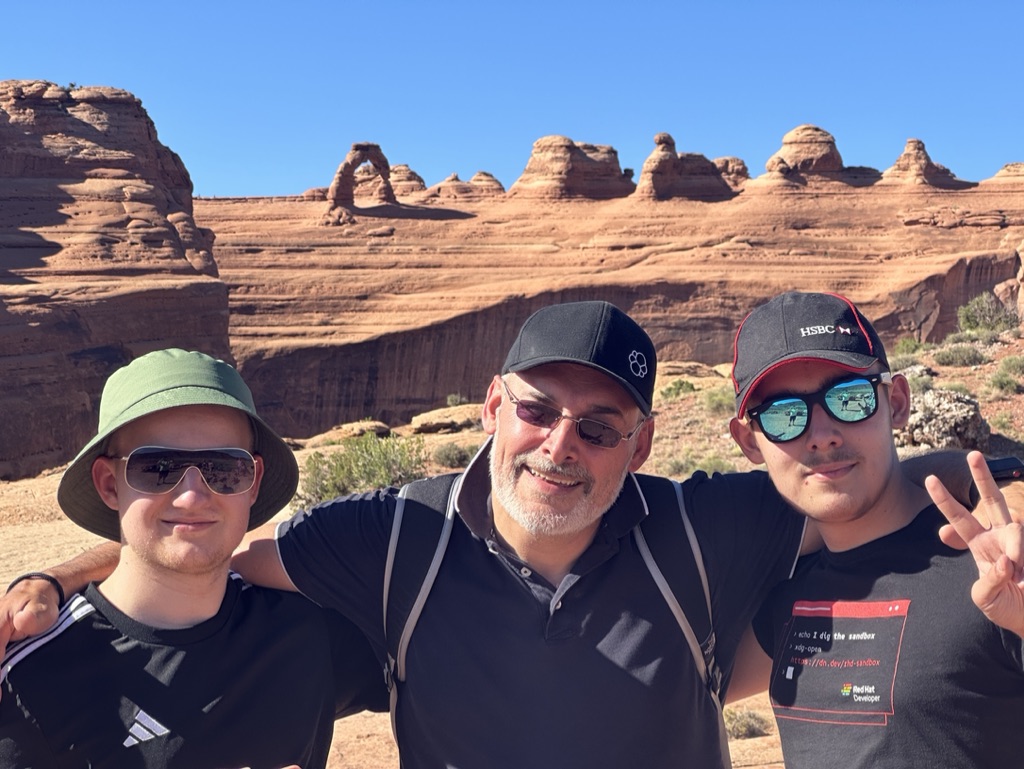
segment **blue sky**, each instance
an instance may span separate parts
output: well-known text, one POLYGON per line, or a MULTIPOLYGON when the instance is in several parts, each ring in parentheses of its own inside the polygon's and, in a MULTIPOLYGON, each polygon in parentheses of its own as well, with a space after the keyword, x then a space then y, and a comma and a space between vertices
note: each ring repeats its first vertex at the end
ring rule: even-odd
POLYGON ((972 182, 992 176, 1006 163, 1024 161, 1024 81, 1020 50, 1024 3, 921 1, 632 2, 432 1, 307 2, 68 2, 6 4, 0 34, 0 77, 120 87, 140 97, 163 141, 183 158, 199 195, 291 195, 328 183, 353 141, 378 142, 392 164, 407 163, 431 185, 456 172, 465 180, 480 169, 494 173, 507 188, 523 172, 533 141, 550 133, 617 148, 622 166, 639 171, 659 131, 672 133, 679 152, 740 156, 757 176, 788 130, 806 122, 832 132, 845 163, 885 169, 895 161, 909 137, 922 139, 932 159, 972 182))

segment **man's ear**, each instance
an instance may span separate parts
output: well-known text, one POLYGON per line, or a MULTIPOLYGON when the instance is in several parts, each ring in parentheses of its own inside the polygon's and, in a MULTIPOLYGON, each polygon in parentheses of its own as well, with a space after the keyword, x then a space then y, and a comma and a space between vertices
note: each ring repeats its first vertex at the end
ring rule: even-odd
POLYGON ((905 376, 901 374, 894 374, 892 384, 889 388, 889 398, 891 413, 892 427, 898 429, 903 427, 907 424, 911 411, 911 395, 909 383, 905 376))
POLYGON ((630 472, 634 472, 638 471, 648 458, 652 450, 654 433, 655 421, 653 415, 644 422, 644 424, 640 427, 637 440, 628 468, 630 472))
POLYGON ((501 404, 504 396, 501 377, 494 376, 488 390, 482 409, 482 413, 481 420, 483 429, 488 435, 492 435, 496 432, 497 418, 497 409, 501 404))
POLYGON ((100 456, 93 463, 91 470, 93 484, 101 500, 110 508, 115 511, 119 511, 116 478, 116 460, 108 457, 100 456))
POLYGON ((730 420, 729 426, 732 437, 748 460, 756 465, 764 464, 765 460, 758 444, 752 422, 745 422, 735 417, 730 420))

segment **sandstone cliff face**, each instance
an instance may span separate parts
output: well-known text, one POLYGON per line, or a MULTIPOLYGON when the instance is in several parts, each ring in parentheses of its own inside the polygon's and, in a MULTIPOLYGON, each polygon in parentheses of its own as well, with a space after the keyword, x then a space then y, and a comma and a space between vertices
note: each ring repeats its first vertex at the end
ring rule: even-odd
POLYGON ((17 477, 65 462, 95 429, 97 394, 109 373, 142 352, 174 345, 203 349, 229 359, 227 287, 218 277, 212 253, 213 233, 196 225, 193 217, 191 180, 180 159, 157 140, 156 130, 136 97, 114 88, 65 88, 41 81, 1 81, 0 86, 0 368, 3 384, 0 399, 8 423, 0 433, 0 478, 17 477))
MULTIPOLYGON (((603 297, 630 312, 650 331, 663 360, 728 361, 736 322, 755 305, 784 289, 838 290, 859 303, 888 342, 905 335, 934 341, 954 329, 956 308, 980 292, 996 289, 1005 302, 1019 301, 1020 252, 1024 243, 1024 166, 1018 163, 971 187, 939 187, 942 176, 925 164, 921 183, 882 182, 879 171, 845 168, 830 135, 810 125, 789 133, 770 173, 750 180, 743 160, 677 153, 670 136, 660 137, 641 181, 651 189, 635 196, 613 150, 551 136, 537 141, 528 169, 507 196, 493 177, 479 173, 466 183, 453 176, 428 191, 416 189, 413 175, 390 168, 390 183, 411 183, 401 202, 380 205, 374 173, 365 175, 371 194, 346 209, 348 171, 330 189, 314 188, 302 196, 195 200, 181 162, 162 145, 137 99, 114 89, 63 90, 53 85, 3 86, 0 108, 0 166, 13 176, 0 176, 0 360, 9 429, 0 433, 0 478, 29 473, 66 461, 93 430, 100 387, 110 371, 146 350, 172 345, 202 349, 238 363, 267 419, 285 434, 298 439, 369 416, 393 423, 443 404, 451 392, 479 400, 520 324, 534 309, 552 302, 603 297), (338 210, 337 227, 321 227, 326 208, 338 210), (719 200, 706 193, 720 183, 730 188, 719 200), (211 254, 212 232, 217 232, 216 264, 211 254)), ((361 162, 351 168, 354 201, 361 162)))
POLYGON ((631 179, 624 174, 619 165, 617 152, 610 146, 579 143, 563 136, 546 136, 536 141, 524 172, 510 188, 507 195, 515 197, 549 199, 582 198, 601 200, 623 197, 633 192, 635 186, 631 179))

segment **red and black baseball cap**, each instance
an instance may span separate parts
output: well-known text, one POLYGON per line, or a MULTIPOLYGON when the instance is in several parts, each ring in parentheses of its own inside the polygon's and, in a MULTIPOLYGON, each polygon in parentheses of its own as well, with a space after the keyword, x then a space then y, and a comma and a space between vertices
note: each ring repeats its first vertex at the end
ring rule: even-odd
POLYGON ((835 293, 814 293, 788 292, 777 296, 751 311, 741 324, 735 338, 732 378, 736 394, 737 416, 743 416, 751 392, 763 378, 783 364, 798 361, 826 361, 853 372, 864 372, 878 363, 889 369, 884 347, 874 328, 849 299, 835 293))

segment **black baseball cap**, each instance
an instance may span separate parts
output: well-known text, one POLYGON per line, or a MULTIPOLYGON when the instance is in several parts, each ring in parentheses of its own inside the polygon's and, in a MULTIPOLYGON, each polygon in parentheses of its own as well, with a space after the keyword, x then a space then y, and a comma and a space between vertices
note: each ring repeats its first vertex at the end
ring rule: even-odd
POLYGON ((789 292, 777 296, 751 311, 741 324, 735 338, 732 377, 736 393, 737 415, 743 416, 751 392, 763 378, 783 364, 796 361, 826 361, 851 371, 864 372, 880 361, 885 369, 889 368, 884 347, 873 327, 850 300, 838 294, 789 292))
POLYGON ((653 343, 640 326, 622 310, 605 301, 585 301, 553 305, 540 309, 527 319, 510 349, 502 369, 502 374, 521 371, 548 363, 565 362, 581 364, 603 372, 622 384, 647 417, 651 413, 656 371, 656 355, 653 343))

